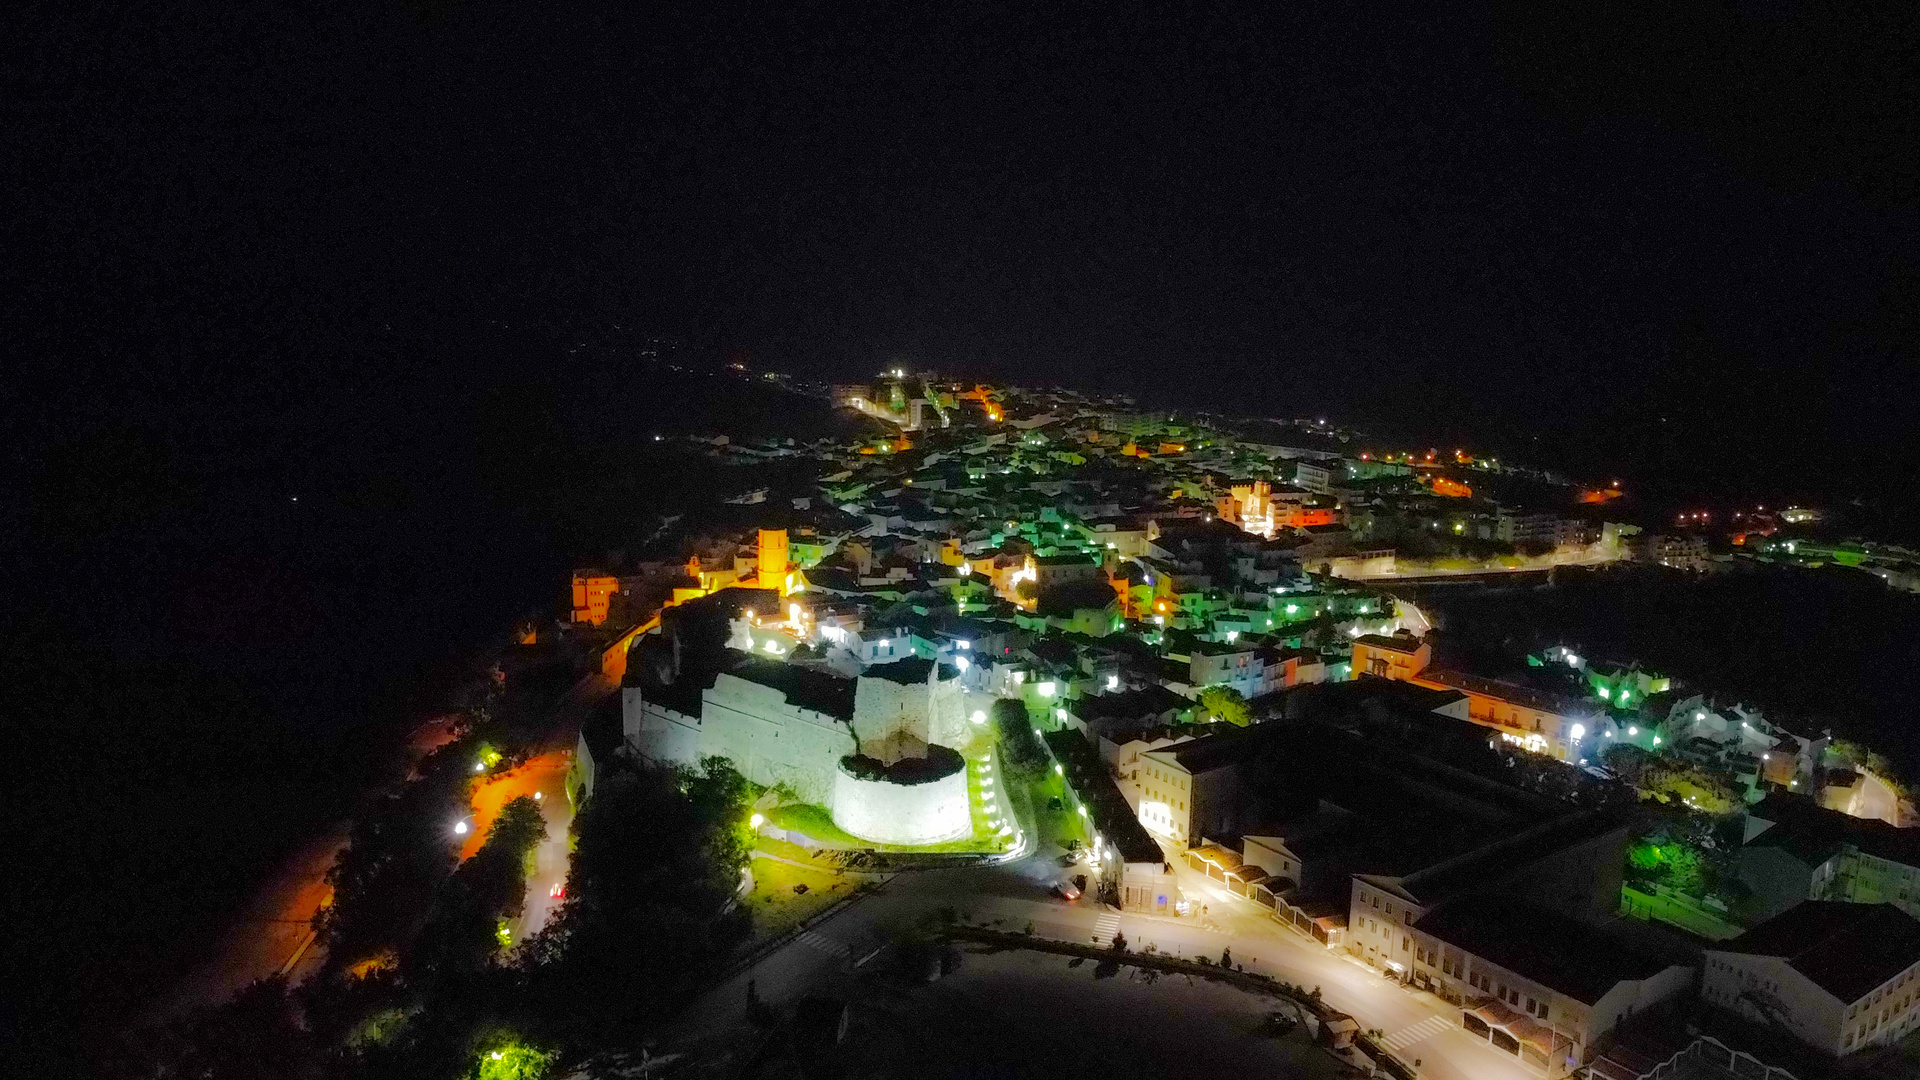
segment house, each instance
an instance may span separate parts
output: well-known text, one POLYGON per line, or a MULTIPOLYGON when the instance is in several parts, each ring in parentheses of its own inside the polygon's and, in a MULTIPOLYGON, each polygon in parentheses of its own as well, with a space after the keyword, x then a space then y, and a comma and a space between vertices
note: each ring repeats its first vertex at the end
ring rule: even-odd
POLYGON ((1392 971, 1409 983, 1454 1001, 1467 992, 1455 984, 1460 979, 1420 955, 1419 942, 1407 928, 1451 901, 1492 908, 1515 903, 1557 912, 1562 917, 1598 925, 1610 918, 1617 904, 1630 823, 1617 815, 1590 811, 1564 816, 1493 840, 1461 855, 1425 860, 1416 871, 1401 874, 1359 873, 1353 874, 1348 950, 1372 966, 1392 971))
POLYGON ((1309 460, 1300 460, 1295 462, 1294 484, 1310 492, 1325 494, 1330 492, 1336 476, 1344 482, 1345 477, 1344 468, 1336 461, 1332 462, 1309 460))
POLYGON ((1754 1021, 1785 1029, 1806 1044, 1836 1056, 1903 1039, 1920 1020, 1920 922, 1893 905, 1810 900, 1703 954, 1703 1000, 1754 1021))
POLYGON ((573 572, 571 583, 571 618, 574 623, 586 623, 597 627, 605 623, 609 615, 611 597, 620 591, 620 580, 615 576, 598 570, 582 570, 573 572))
POLYGON ((1281 731, 1276 724, 1233 729, 1140 754, 1140 793, 1137 809, 1140 824, 1185 846, 1198 843, 1206 836, 1236 835, 1247 810, 1241 792, 1243 765, 1249 762, 1257 750, 1281 731))
POLYGON ((1840 900, 1864 904, 1890 903, 1920 918, 1920 830, 1898 829, 1879 820, 1859 818, 1820 806, 1809 797, 1777 791, 1747 809, 1745 839, 1737 860, 1737 873, 1765 912, 1777 914, 1808 900, 1840 900))
POLYGON ((1093 864, 1102 884, 1124 909, 1160 914, 1172 914, 1182 900, 1163 848, 1142 826, 1105 763, 1079 733, 1064 730, 1047 733, 1042 739, 1057 761, 1067 788, 1071 811, 1084 814, 1090 827, 1093 864))
POLYGON ((1550 910, 1478 897, 1449 904, 1422 916, 1408 927, 1414 965, 1446 989, 1442 996, 1459 1003, 1461 1027, 1549 1076, 1566 1076, 1595 1056, 1623 1018, 1685 994, 1693 982, 1694 968, 1630 949, 1587 925, 1550 910))
POLYGON ((1600 733, 1607 722, 1605 710, 1597 703, 1445 668, 1429 668, 1415 676, 1413 682, 1434 688, 1458 690, 1468 696, 1468 721, 1497 731, 1499 739, 1527 750, 1562 760, 1579 759, 1582 739, 1600 733))
POLYGON ((1119 595, 1102 577, 1077 578, 1042 586, 1038 592, 1034 613, 1053 629, 1095 637, 1103 637, 1116 628, 1120 603, 1119 595))
POLYGON ((1467 697, 1467 721, 1494 730, 1504 742, 1565 761, 1582 757, 1582 740, 1590 736, 1597 738, 1609 723, 1604 709, 1596 703, 1501 680, 1485 678, 1457 670, 1430 666, 1431 653, 1426 641, 1407 635, 1384 636, 1366 635, 1354 638, 1353 679, 1368 674, 1407 681, 1433 689, 1457 691, 1467 697))
POLYGON ((1356 679, 1367 675, 1410 682, 1431 663, 1431 648, 1425 640, 1406 635, 1393 636, 1363 635, 1353 639, 1352 648, 1351 677, 1356 679))

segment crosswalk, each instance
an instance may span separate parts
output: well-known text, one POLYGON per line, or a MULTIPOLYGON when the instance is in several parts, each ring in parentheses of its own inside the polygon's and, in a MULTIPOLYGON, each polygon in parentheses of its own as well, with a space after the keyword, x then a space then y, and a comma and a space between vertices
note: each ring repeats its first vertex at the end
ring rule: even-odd
POLYGON ((1119 932, 1120 924, 1120 917, 1117 912, 1105 911, 1097 918, 1093 928, 1092 943, 1098 945, 1105 945, 1110 943, 1115 935, 1119 932))
POLYGON ((1446 1016, 1433 1016, 1418 1023, 1386 1035, 1381 1041, 1387 1049, 1397 1051, 1434 1037, 1456 1025, 1446 1016))
POLYGON ((843 957, 850 954, 850 947, 844 943, 813 930, 804 930, 795 936, 798 942, 821 952, 843 957))

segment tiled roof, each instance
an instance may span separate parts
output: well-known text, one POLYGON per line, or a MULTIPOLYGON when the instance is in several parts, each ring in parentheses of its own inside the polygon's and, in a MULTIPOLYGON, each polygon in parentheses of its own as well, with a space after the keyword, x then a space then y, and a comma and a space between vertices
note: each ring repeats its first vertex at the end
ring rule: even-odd
POLYGON ((1429 913, 1413 924, 1419 931, 1592 1006, 1620 982, 1649 978, 1670 966, 1666 961, 1636 952, 1589 927, 1551 910, 1522 907, 1490 897, 1467 897, 1429 913))
POLYGON ((1714 951, 1778 957, 1843 1003, 1855 1002, 1920 959, 1920 922, 1891 904, 1858 904, 1836 901, 1805 901, 1733 940, 1722 942, 1714 951))

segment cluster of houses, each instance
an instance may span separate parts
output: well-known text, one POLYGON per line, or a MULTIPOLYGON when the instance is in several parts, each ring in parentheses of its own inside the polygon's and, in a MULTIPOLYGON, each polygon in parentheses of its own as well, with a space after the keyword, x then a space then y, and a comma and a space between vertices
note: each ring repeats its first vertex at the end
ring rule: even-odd
POLYGON ((1554 648, 1509 671, 1438 655, 1426 614, 1364 579, 1393 573, 1395 536, 1473 537, 1572 561, 1627 555, 1692 566, 1705 552, 1575 514, 1526 512, 1473 494, 1520 471, 1457 455, 1356 455, 1325 425, 1177 423, 1073 394, 964 389, 902 375, 874 386, 838 388, 841 402, 897 428, 859 445, 710 445, 731 465, 806 455, 820 466, 810 483, 728 492, 716 509, 573 581, 573 620, 619 633, 607 670, 622 677, 626 751, 679 764, 725 755, 752 780, 822 806, 852 836, 893 845, 1016 839, 1021 825, 996 797, 993 709, 1017 701, 1058 767, 1071 809, 1087 818, 1102 893, 1132 911, 1177 918, 1189 910, 1181 876, 1201 875, 1267 912, 1276 924, 1456 1005, 1461 1027, 1547 1075, 1654 1076, 1684 1055, 1746 1054, 1744 1029, 1651 1046, 1639 1020, 1691 1002, 1840 1059, 1907 1033, 1920 954, 1920 862, 1893 823, 1859 816, 1867 779, 1829 768, 1827 739, 1788 732, 1753 711, 1682 693, 1667 678, 1554 648), (1710 948, 1620 921, 1621 867, 1646 812, 1628 801, 1578 798, 1518 781, 1518 762, 1544 762, 1586 786, 1608 786, 1607 748, 1627 745, 1736 776, 1749 804, 1738 870, 1758 900, 1753 928, 1710 948))

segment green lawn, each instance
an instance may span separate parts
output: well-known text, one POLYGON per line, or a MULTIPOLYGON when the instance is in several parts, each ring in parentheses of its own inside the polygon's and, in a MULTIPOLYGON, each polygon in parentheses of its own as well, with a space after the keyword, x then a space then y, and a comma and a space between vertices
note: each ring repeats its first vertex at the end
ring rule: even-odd
POLYGON ((749 865, 756 885, 741 901, 752 914, 755 933, 762 936, 777 935, 804 921, 850 893, 856 887, 853 883, 828 871, 807 869, 764 858, 754 858, 749 865), (800 884, 808 886, 805 893, 796 893, 793 887, 800 884))
MULTIPOLYGON (((1008 849, 1012 844, 1012 836, 997 836, 998 825, 990 817, 983 794, 990 788, 997 792, 1008 780, 1000 774, 997 766, 990 766, 990 751, 982 751, 967 757, 968 791, 973 820, 973 836, 962 839, 924 846, 906 846, 875 843, 852 836, 836 826, 825 808, 809 804, 786 804, 764 812, 770 823, 781 828, 803 833, 825 846, 895 852, 993 853, 1008 849), (990 778, 995 782, 990 785, 983 782, 990 778)), ((1002 823, 1013 823, 1013 817, 1002 796, 995 799, 1002 823)))

